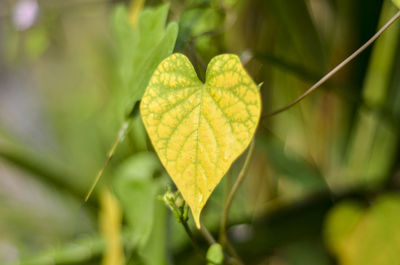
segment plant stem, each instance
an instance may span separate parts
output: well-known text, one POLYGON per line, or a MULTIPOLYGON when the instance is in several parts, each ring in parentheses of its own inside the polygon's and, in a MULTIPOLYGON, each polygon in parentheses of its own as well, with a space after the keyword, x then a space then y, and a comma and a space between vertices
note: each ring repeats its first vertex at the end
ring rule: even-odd
POLYGON ((196 241, 193 235, 187 222, 187 221, 181 219, 180 223, 182 224, 184 228, 186 233, 188 236, 190 240, 192 245, 196 251, 197 252, 203 257, 201 250, 196 241))
POLYGON ((287 105, 278 109, 267 114, 262 116, 262 121, 266 118, 280 113, 290 108, 298 103, 320 86, 335 74, 356 57, 375 41, 376 39, 400 17, 400 11, 398 11, 381 29, 370 38, 367 42, 354 52, 348 57, 333 69, 329 72, 316 83, 294 101, 287 105))
POLYGON ((117 135, 109 151, 108 150, 107 156, 104 162, 102 167, 98 172, 85 198, 85 202, 87 202, 104 171, 113 156, 118 145, 120 141, 122 141, 125 135, 129 125, 130 120, 129 119, 124 122, 119 130, 117 135))
POLYGON ((219 240, 222 245, 226 246, 228 250, 231 254, 233 256, 237 259, 238 263, 241 264, 240 259, 234 249, 230 244, 228 240, 226 235, 227 221, 230 209, 235 195, 247 172, 251 159, 254 149, 254 139, 253 139, 248 150, 245 161, 241 170, 236 180, 224 205, 222 216, 220 229, 219 240))
POLYGON ((212 235, 209 231, 204 225, 205 224, 202 224, 200 230, 201 233, 205 239, 209 244, 210 245, 215 244, 216 242, 215 238, 212 235))
MULTIPOLYGON (((201 249, 199 245, 198 245, 188 224, 187 219, 182 218, 182 216, 179 217, 179 222, 183 225, 184 229, 190 240, 193 247, 198 255, 202 257, 203 259, 205 258, 205 254, 201 249)), ((216 243, 217 243, 215 239, 209 231, 203 223, 201 226, 200 232, 209 245, 210 246, 216 243)), ((244 264, 237 258, 234 258, 230 256, 226 253, 224 253, 225 258, 228 262, 230 264, 235 264, 240 265, 244 264)), ((233 253, 237 254, 236 253, 233 248, 233 253)), ((231 247, 230 244, 229 247, 231 247)))
MULTIPOLYGON (((185 231, 189 238, 193 247, 198 255, 202 258, 206 260, 205 255, 205 254, 198 245, 193 235, 187 222, 188 221, 185 221, 181 220, 181 222, 185 230, 185 231)), ((203 236, 209 244, 210 246, 216 243, 216 241, 207 228, 202 224, 201 227, 201 232, 203 236)), ((239 265, 243 265, 243 263, 238 259, 240 258, 234 258, 224 253, 225 258, 228 263, 231 264, 239 265)), ((233 249, 234 253, 237 253, 234 251, 233 249)))

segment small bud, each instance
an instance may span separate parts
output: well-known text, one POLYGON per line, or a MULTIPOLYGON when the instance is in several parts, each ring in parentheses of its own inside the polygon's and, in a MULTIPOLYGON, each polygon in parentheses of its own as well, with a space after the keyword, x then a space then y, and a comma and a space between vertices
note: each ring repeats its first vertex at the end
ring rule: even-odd
POLYGON ((173 192, 172 194, 172 192, 168 190, 162 197, 162 199, 167 206, 173 211, 174 209, 174 203, 175 197, 173 192))
POLYGON ((185 204, 185 202, 181 196, 178 196, 175 200, 175 206, 178 208, 182 208, 185 204))

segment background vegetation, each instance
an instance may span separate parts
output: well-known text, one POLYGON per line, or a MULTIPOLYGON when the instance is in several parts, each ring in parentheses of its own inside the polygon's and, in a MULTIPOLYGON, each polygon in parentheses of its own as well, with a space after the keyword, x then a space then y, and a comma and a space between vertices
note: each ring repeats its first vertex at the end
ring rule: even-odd
MULTIPOLYGON (((2 0, 0 8, 0 264, 102 264, 106 265, 133 264, 205 264, 204 256, 197 253, 183 227, 160 198, 172 183, 159 162, 149 142, 135 107, 155 66, 172 51, 183 53, 189 57, 202 80, 208 60, 221 53, 237 53, 257 84, 262 82, 263 113, 267 114, 293 100, 366 41, 399 10, 390 0, 333 0, 173 0, 169 1, 59 0, 2 0), (122 125, 127 119, 129 126, 92 197, 84 204, 84 197, 106 157, 122 125)), ((364 264, 379 265, 400 264, 400 141, 400 22, 396 22, 369 48, 318 90, 296 106, 278 115, 262 118, 255 137, 255 148, 247 175, 236 196, 229 217, 228 238, 245 264, 295 265, 364 264)), ((237 160, 211 197, 202 215, 203 223, 217 239, 224 201, 244 162, 243 156, 237 160)), ((195 242, 203 253, 209 245, 189 218, 189 223, 195 242)))

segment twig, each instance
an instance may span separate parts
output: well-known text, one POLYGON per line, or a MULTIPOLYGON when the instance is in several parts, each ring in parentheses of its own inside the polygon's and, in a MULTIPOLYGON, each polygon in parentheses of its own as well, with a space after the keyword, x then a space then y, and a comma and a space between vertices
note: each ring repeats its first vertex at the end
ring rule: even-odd
POLYGON ((203 256, 202 253, 201 249, 198 245, 193 235, 187 222, 187 220, 182 220, 181 218, 180 222, 183 226, 185 231, 189 238, 193 247, 199 255, 203 258, 204 258, 204 254, 203 256))
POLYGON ((211 245, 216 243, 216 242, 215 238, 212 235, 206 227, 206 226, 202 224, 201 227, 200 231, 203 236, 210 246, 211 245))
MULTIPOLYGON (((207 259, 204 257, 206 256, 197 243, 193 235, 187 222, 187 220, 182 220, 181 218, 180 222, 183 226, 185 230, 185 231, 189 238, 193 247, 198 255, 203 259, 207 259)), ((216 241, 207 228, 202 224, 200 229, 201 233, 206 240, 210 246, 216 243, 216 241)), ((228 263, 228 264, 243 265, 243 264, 238 258, 229 256, 227 253, 224 253, 225 258, 228 263)))
POLYGON ((249 166, 254 149, 254 139, 253 139, 248 150, 245 161, 241 170, 237 178, 227 199, 224 205, 221 221, 219 240, 222 245, 226 246, 230 253, 237 259, 237 263, 242 264, 239 257, 234 249, 230 244, 227 238, 226 233, 227 221, 231 205, 232 205, 233 199, 236 193, 246 174, 249 166))
POLYGON ((179 191, 175 192, 176 193, 171 192, 169 185, 166 192, 161 198, 162 200, 171 211, 176 218, 177 222, 182 224, 183 227, 190 240, 191 244, 196 252, 201 258, 205 259, 206 256, 198 244, 188 224, 188 220, 189 218, 188 214, 189 208, 181 196, 179 191))
POLYGON ((397 20, 400 16, 400 11, 398 11, 380 30, 376 33, 363 45, 343 61, 333 69, 329 72, 310 88, 295 100, 289 104, 283 107, 269 113, 265 115, 263 115, 262 119, 275 115, 284 111, 290 108, 298 103, 307 96, 320 86, 335 74, 356 57, 375 41, 379 36, 397 20))
POLYGON ((104 171, 113 156, 118 145, 120 141, 122 141, 125 135, 129 125, 129 120, 126 120, 122 125, 118 132, 118 133, 109 151, 101 169, 98 172, 91 187, 87 194, 85 198, 85 202, 87 202, 104 171))
POLYGON ((226 234, 226 230, 227 220, 230 208, 233 201, 233 199, 237 191, 247 172, 248 166, 249 166, 252 155, 254 148, 254 140, 252 140, 244 163, 242 168, 237 178, 227 199, 224 206, 221 223, 220 233, 220 237, 226 234))

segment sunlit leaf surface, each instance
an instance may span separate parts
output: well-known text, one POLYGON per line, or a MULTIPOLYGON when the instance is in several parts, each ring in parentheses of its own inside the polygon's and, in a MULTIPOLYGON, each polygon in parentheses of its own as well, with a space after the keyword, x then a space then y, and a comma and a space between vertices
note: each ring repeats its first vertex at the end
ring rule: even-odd
POLYGON ((192 211, 197 227, 200 227, 200 213, 212 192, 234 161, 248 146, 256 129, 260 117, 261 107, 261 102, 258 88, 246 72, 237 56, 229 54, 220 55, 212 59, 207 68, 205 85, 199 80, 193 67, 187 58, 181 54, 173 54, 160 63, 153 75, 142 99, 141 112, 146 129, 161 161, 179 189, 192 211))

